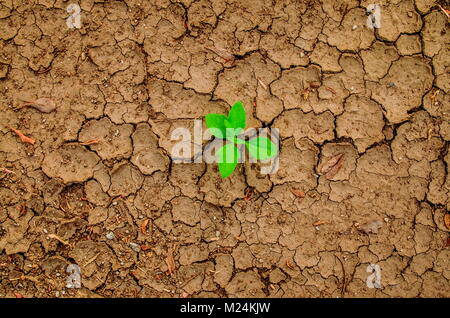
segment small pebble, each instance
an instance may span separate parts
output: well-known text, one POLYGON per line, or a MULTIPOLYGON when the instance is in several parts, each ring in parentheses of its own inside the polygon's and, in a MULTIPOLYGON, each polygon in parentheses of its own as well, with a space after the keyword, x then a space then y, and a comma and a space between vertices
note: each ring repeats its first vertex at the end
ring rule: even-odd
POLYGON ((106 238, 109 240, 113 240, 115 237, 114 233, 113 232, 109 232, 106 234, 106 238))
POLYGON ((139 253, 141 250, 140 246, 137 244, 132 242, 130 243, 129 244, 130 248, 137 253, 139 253))
POLYGON ((390 83, 387 83, 387 87, 394 87, 395 85, 396 84, 392 82, 388 82, 390 83))
POLYGON ((60 296, 60 292, 58 291, 56 291, 55 294, 56 297, 59 297, 60 296))
POLYGON ((357 29, 357 25, 353 25, 352 30, 356 30, 357 29))

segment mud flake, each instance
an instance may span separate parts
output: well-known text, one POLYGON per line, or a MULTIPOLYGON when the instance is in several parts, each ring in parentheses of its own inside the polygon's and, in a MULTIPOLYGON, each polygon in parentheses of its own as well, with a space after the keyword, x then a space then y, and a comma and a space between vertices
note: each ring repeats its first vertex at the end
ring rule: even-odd
POLYGON ((306 114, 301 111, 296 109, 283 112, 274 122, 273 127, 279 129, 282 138, 294 136, 296 142, 297 142, 306 137, 316 143, 322 144, 325 141, 334 139, 334 116, 328 111, 321 114, 317 115, 312 112, 306 113, 306 114))
POLYGON ((257 298, 266 297, 263 291, 264 285, 260 278, 258 274, 250 270, 249 271, 237 273, 232 280, 225 289, 229 297, 242 297, 257 298))
POLYGON ((189 198, 185 197, 177 197, 171 201, 172 205, 172 213, 174 221, 180 221, 186 224, 193 226, 200 222, 200 203, 196 202, 189 198))
POLYGON ((127 196, 132 193, 135 193, 141 187, 144 178, 138 169, 136 169, 133 165, 125 163, 126 164, 119 164, 117 168, 116 166, 111 173, 111 185, 107 193, 111 196, 116 196, 118 195, 127 196))
POLYGON ((131 162, 138 167, 141 172, 146 175, 150 175, 157 170, 163 171, 167 170, 169 164, 169 160, 165 154, 158 148, 158 140, 156 135, 151 130, 150 126, 147 124, 139 124, 136 128, 132 136, 133 144, 133 153, 131 158, 131 162))
POLYGON ((299 108, 308 113, 312 108, 312 104, 317 101, 317 93, 314 92, 310 93, 307 101, 303 100, 301 96, 305 89, 309 87, 308 82, 320 81, 320 69, 316 66, 310 66, 305 68, 299 67, 283 71, 280 79, 276 80, 270 85, 272 93, 282 101, 285 109, 299 108))
POLYGON ((232 276, 234 267, 233 264, 234 264, 232 256, 228 254, 220 254, 216 256, 215 261, 214 277, 214 281, 218 284, 223 288, 225 288, 230 280, 232 276))
POLYGON ((279 184, 301 180, 309 184, 316 184, 316 177, 314 174, 314 168, 317 162, 318 150, 313 143, 305 138, 304 138, 294 143, 294 139, 289 139, 283 143, 280 152, 280 166, 277 174, 271 175, 270 176, 271 181, 275 184, 279 184), (301 161, 297 160, 302 157, 301 161))
POLYGON ((98 144, 91 145, 90 148, 96 152, 103 160, 112 159, 114 158, 119 159, 130 156, 132 151, 132 146, 130 137, 133 130, 132 126, 128 124, 120 125, 115 125, 107 118, 103 118, 101 119, 88 121, 83 127, 79 135, 79 140, 83 141, 90 140, 99 140, 98 144))
POLYGON ((98 243, 91 241, 83 241, 76 244, 73 250, 69 254, 76 262, 80 266, 82 277, 82 285, 87 288, 92 290, 104 283, 110 271, 118 268, 118 263, 116 258, 110 248, 104 243, 98 243))
POLYGON ((396 44, 396 45, 398 52, 402 55, 411 55, 420 53, 422 50, 422 46, 420 37, 417 35, 411 35, 403 34, 397 39, 396 44))
POLYGON ((433 81, 433 77, 430 66, 424 62, 423 58, 417 57, 403 57, 394 62, 387 75, 377 84, 368 83, 369 88, 372 90, 372 98, 381 104, 386 111, 386 116, 390 123, 399 123, 409 118, 408 111, 421 105, 422 101, 422 97, 431 87, 433 81), (386 89, 386 85, 392 81, 396 86, 386 89))
POLYGON ((423 52, 425 56, 432 57, 437 54, 440 50, 444 48, 449 41, 450 35, 446 27, 448 19, 443 13, 436 10, 431 12, 424 17, 424 26, 421 32, 423 43, 423 52))
POLYGON ((344 113, 337 118, 336 123, 337 137, 349 137, 353 139, 359 152, 363 152, 370 146, 375 143, 382 141, 384 138, 383 132, 384 123, 382 110, 375 102, 365 97, 353 95, 345 101, 344 113))
POLYGON ((347 11, 341 23, 335 21, 329 20, 325 26, 323 32, 328 38, 328 44, 337 47, 338 50, 343 51, 357 51, 361 49, 365 49, 369 47, 375 38, 372 30, 366 27, 366 22, 367 18, 365 10, 360 8, 354 8, 347 11), (353 29, 354 25, 360 26, 354 30, 353 29))
POLYGON ((179 261, 181 265, 188 265, 196 262, 200 262, 205 260, 208 258, 209 252, 207 248, 206 244, 197 244, 199 245, 195 245, 181 246, 179 249, 179 261))
POLYGON ((404 0, 398 3, 387 3, 381 6, 382 14, 382 27, 378 29, 379 36, 384 40, 392 42, 396 41, 401 34, 406 33, 415 33, 420 31, 422 27, 422 20, 420 14, 416 12, 413 0, 404 0))
POLYGON ((269 57, 283 68, 289 68, 293 66, 305 66, 309 63, 309 58, 305 55, 301 49, 290 43, 286 37, 277 37, 272 34, 268 34, 261 37, 260 47, 267 51, 269 57))
POLYGON ((342 70, 341 65, 340 67, 339 62, 340 52, 334 47, 332 47, 327 44, 323 42, 318 42, 315 47, 311 55, 311 62, 316 63, 314 64, 319 64, 324 72, 338 72, 342 70))
MULTIPOLYGON (((224 104, 210 101, 209 96, 199 94, 192 90, 184 89, 182 84, 163 81, 154 79, 149 81, 147 85, 147 88, 152 107, 155 112, 161 112, 171 119, 187 118, 198 119, 209 113, 223 113, 226 109, 224 104)), ((234 103, 238 98, 231 103, 234 103)))
POLYGON ((245 190, 247 186, 245 182, 245 178, 239 168, 239 166, 229 178, 223 179, 221 178, 219 173, 216 168, 211 165, 208 165, 206 173, 203 175, 198 184, 201 192, 205 194, 204 200, 211 203, 229 207, 234 200, 245 197, 245 190))
POLYGON ((93 225, 101 223, 107 219, 108 215, 108 211, 106 208, 102 207, 97 207, 89 211, 89 215, 88 218, 89 225, 93 225))
POLYGON ((98 156, 94 153, 89 151, 82 146, 74 144, 67 144, 46 155, 42 164, 42 169, 45 174, 52 178, 61 178, 64 183, 79 182, 83 182, 90 178, 92 178, 94 173, 94 168, 99 161, 98 156))
MULTIPOLYGON (((370 80, 376 81, 380 79, 386 75, 393 61, 397 60, 399 57, 395 48, 386 44, 382 42, 376 41, 368 50, 363 50, 360 54, 364 64, 364 68, 366 73, 365 77, 370 80)), ((400 44, 401 44, 403 40, 398 39, 400 44)))

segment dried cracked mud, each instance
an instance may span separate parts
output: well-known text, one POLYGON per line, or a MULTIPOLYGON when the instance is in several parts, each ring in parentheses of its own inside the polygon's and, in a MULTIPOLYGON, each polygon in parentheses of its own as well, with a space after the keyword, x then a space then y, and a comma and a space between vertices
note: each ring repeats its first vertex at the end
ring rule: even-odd
POLYGON ((367 28, 366 7, 373 1, 163 0, 132 0, 120 1, 80 0, 82 28, 72 30, 66 25, 68 0, 11 1, 1 0, 0 11, 0 297, 450 297, 450 234, 445 222, 450 208, 449 144, 450 138, 450 37, 448 19, 438 5, 448 8, 448 2, 429 0, 380 0, 382 28, 367 28), (178 127, 193 128, 194 122, 209 113, 225 113, 236 100, 245 102, 248 126, 280 129, 280 168, 275 174, 261 175, 258 163, 241 163, 231 177, 222 181, 215 165, 203 163, 176 164, 171 158, 171 132, 178 127), (32 107, 19 108, 24 99, 51 98, 58 107, 46 114, 32 107), (68 264, 80 265, 82 288, 66 288, 68 264), (377 263, 381 271, 381 288, 368 288, 368 265, 377 263), (22 142, 9 126, 36 140, 34 144, 22 142), (339 155, 339 166, 327 174, 325 167, 339 155))

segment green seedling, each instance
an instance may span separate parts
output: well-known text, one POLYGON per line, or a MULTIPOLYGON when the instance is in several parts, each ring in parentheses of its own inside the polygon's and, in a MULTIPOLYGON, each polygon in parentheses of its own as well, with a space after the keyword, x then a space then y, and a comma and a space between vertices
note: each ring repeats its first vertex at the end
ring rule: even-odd
POLYGON ((267 137, 257 137, 250 140, 246 140, 240 137, 246 126, 246 113, 242 102, 238 101, 231 108, 227 116, 220 114, 209 114, 205 116, 206 125, 213 135, 217 138, 226 140, 227 143, 219 149, 216 153, 219 171, 222 178, 230 176, 235 169, 240 159, 240 153, 236 146, 244 143, 250 155, 257 160, 266 160, 274 157, 278 154, 278 150, 274 143, 267 137))

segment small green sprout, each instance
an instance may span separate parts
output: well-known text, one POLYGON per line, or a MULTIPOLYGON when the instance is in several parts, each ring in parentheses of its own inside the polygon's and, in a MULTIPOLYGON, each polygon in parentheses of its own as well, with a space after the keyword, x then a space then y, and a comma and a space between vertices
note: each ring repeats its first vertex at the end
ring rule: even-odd
POLYGON ((274 143, 267 137, 257 137, 250 140, 243 139, 239 135, 244 132, 246 125, 246 113, 242 102, 238 101, 231 108, 227 116, 220 114, 209 114, 205 116, 206 125, 214 137, 221 139, 225 139, 227 143, 219 149, 216 153, 219 171, 222 178, 230 176, 235 169, 240 159, 240 153, 236 146, 244 143, 249 152, 249 155, 258 160, 266 160, 274 157, 278 154, 278 150, 274 143))

